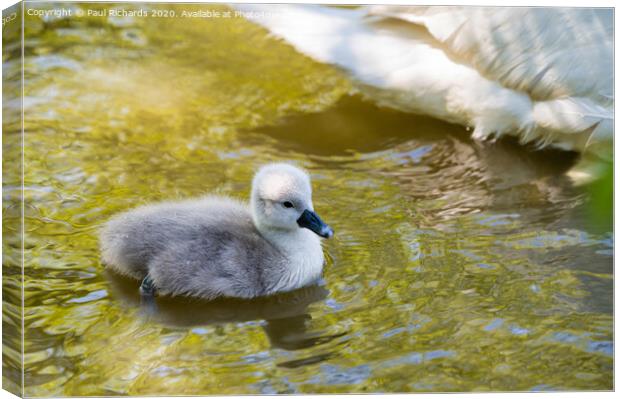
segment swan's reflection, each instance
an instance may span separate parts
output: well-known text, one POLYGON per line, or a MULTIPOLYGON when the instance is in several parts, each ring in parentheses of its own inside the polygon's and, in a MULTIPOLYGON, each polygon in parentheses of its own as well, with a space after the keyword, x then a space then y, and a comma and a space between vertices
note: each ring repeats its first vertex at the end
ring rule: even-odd
POLYGON ((228 323, 236 323, 257 320, 264 320, 263 328, 272 346, 288 350, 302 349, 326 343, 343 334, 327 335, 319 331, 308 331, 308 325, 311 317, 307 310, 310 305, 326 298, 329 291, 321 285, 308 286, 294 291, 251 300, 225 298, 209 301, 188 298, 158 297, 142 297, 139 293, 139 282, 116 274, 106 270, 105 274, 111 286, 111 294, 126 306, 140 307, 143 315, 149 319, 168 326, 181 327, 190 327, 228 323))

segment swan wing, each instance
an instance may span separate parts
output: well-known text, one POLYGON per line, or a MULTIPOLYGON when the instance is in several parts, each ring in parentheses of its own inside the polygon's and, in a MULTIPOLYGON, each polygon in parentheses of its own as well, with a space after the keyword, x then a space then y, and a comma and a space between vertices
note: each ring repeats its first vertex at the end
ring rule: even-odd
POLYGON ((605 103, 612 97, 613 77, 613 13, 611 9, 589 8, 434 7, 371 6, 368 10, 370 15, 399 19, 424 26, 433 37, 488 78, 499 82, 505 87, 528 93, 534 99, 545 100, 569 96, 589 97, 598 102, 605 103))

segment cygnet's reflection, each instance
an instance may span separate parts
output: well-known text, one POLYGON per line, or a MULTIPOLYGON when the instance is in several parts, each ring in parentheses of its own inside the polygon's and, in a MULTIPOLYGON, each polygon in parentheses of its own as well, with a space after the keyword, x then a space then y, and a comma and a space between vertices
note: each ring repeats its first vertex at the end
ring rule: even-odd
POLYGON ((308 322, 312 319, 307 309, 311 304, 325 299, 330 291, 319 285, 313 285, 289 292, 251 300, 225 298, 209 301, 178 297, 144 297, 140 295, 137 281, 106 270, 105 275, 109 282, 111 294, 126 306, 140 306, 143 314, 151 320, 170 326, 189 327, 228 323, 236 323, 257 320, 265 320, 263 328, 273 347, 291 350, 307 348, 328 342, 343 334, 327 335, 319 331, 308 331, 308 322))

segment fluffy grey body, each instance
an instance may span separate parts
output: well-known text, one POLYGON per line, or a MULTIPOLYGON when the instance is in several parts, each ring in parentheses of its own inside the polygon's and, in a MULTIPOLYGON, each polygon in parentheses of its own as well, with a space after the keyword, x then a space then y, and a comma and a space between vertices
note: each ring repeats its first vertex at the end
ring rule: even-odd
MULTIPOLYGON (((220 296, 250 298, 298 288, 316 281, 322 273, 323 255, 319 238, 311 230, 300 227, 299 222, 292 226, 289 219, 299 220, 298 215, 280 204, 284 199, 294 201, 299 205, 297 214, 312 208, 311 199, 303 201, 304 193, 298 195, 299 188, 291 188, 286 179, 275 180, 272 172, 265 183, 255 180, 251 205, 231 198, 212 196, 178 202, 167 202, 140 207, 112 218, 101 231, 100 241, 103 264, 119 273, 139 279, 149 276, 160 294, 191 296, 210 299, 220 296), (269 190, 260 190, 267 184, 269 190)), ((268 171, 282 172, 285 177, 292 166, 284 164, 270 165, 268 171)))

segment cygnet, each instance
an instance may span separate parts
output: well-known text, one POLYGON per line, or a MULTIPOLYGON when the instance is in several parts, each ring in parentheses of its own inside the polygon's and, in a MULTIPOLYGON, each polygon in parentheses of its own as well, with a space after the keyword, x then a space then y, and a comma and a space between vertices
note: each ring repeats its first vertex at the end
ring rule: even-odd
POLYGON ((229 197, 209 196, 197 199, 146 205, 116 216, 106 223, 99 236, 103 263, 117 272, 142 280, 141 292, 145 295, 160 294, 173 296, 180 295, 211 299, 222 296, 228 297, 251 298, 296 289, 313 283, 321 276, 324 260, 320 237, 331 238, 334 232, 314 211, 310 178, 303 170, 286 163, 274 163, 261 167, 253 178, 250 204, 229 197))

